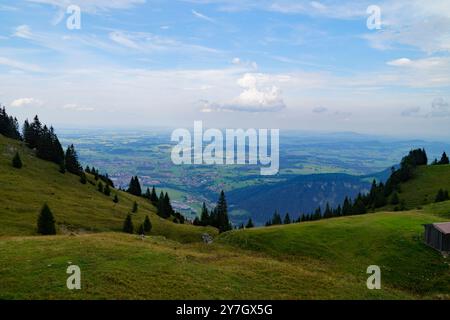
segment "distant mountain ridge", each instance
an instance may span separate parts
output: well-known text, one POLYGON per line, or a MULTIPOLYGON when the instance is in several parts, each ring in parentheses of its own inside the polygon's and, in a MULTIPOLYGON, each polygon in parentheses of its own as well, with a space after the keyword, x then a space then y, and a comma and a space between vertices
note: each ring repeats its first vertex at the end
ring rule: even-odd
POLYGON ((333 207, 336 207, 342 203, 347 196, 352 198, 356 197, 359 193, 366 193, 370 191, 371 183, 373 179, 384 182, 390 176, 391 168, 371 175, 357 176, 341 173, 303 175, 299 175, 282 182, 270 184, 253 186, 241 188, 228 192, 227 196, 230 204, 231 217, 235 224, 243 222, 250 216, 257 224, 262 225, 270 218, 277 209, 282 216, 289 211, 290 216, 296 219, 302 214, 313 212, 318 206, 325 207, 327 202, 333 207), (246 211, 248 215, 242 215, 242 210, 246 211))

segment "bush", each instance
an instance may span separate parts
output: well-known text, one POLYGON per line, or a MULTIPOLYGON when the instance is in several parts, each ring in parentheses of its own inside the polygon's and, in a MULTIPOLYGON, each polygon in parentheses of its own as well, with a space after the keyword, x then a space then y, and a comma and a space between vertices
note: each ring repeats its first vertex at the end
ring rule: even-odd
POLYGON ((23 165, 19 154, 17 151, 16 153, 13 159, 12 158, 12 163, 13 167, 18 169, 22 168, 23 165))

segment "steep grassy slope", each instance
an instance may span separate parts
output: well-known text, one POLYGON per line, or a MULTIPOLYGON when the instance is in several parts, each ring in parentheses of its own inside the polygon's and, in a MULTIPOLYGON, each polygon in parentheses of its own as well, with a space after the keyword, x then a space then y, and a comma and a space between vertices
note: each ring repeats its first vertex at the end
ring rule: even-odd
POLYGON ((427 166, 421 166, 415 169, 414 178, 401 185, 401 193, 399 193, 399 199, 404 201, 407 209, 415 209, 421 206, 432 203, 434 202, 439 189, 444 189, 450 191, 450 165, 431 165, 427 166))
POLYGON ((133 202, 137 201, 139 205, 138 213, 133 215, 133 221, 136 227, 143 222, 145 215, 149 215, 153 226, 152 234, 163 235, 169 238, 184 242, 201 241, 201 234, 206 231, 212 234, 217 234, 213 228, 199 228, 189 225, 178 225, 160 218, 155 213, 155 208, 147 201, 119 191, 113 190, 111 196, 107 197, 98 191, 95 185, 88 184, 82 185, 79 181, 79 177, 68 173, 62 175, 55 164, 36 158, 31 150, 25 147, 20 142, 8 139, 0 135, 0 236, 11 235, 35 235, 37 216, 43 204, 47 202, 52 210, 61 233, 68 229, 78 232, 121 231, 125 215, 131 211, 133 202), (11 160, 17 149, 22 157, 23 169, 14 169, 11 165, 11 160), (114 194, 118 194, 119 200, 118 205, 113 203, 114 194))
MULTIPOLYGON (((230 232, 219 236, 220 242, 237 246, 241 248, 263 253, 282 259, 294 260, 315 259, 319 260, 331 270, 350 274, 361 278, 361 281, 368 276, 364 273, 369 265, 377 265, 381 267, 383 284, 402 290, 424 296, 443 297, 450 298, 450 271, 448 260, 440 254, 426 246, 422 241, 423 228, 422 224, 450 220, 450 214, 441 217, 417 211, 410 211, 398 213, 380 213, 318 221, 314 222, 230 232)), ((443 212, 445 205, 449 214, 450 212, 450 202, 441 204, 443 212)), ((429 212, 434 210, 430 207, 429 212)))

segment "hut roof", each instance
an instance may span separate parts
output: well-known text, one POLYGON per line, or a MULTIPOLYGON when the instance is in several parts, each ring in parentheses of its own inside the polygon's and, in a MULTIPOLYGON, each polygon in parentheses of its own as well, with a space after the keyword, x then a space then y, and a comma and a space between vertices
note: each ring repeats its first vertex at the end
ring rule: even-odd
POLYGON ((448 223, 434 223, 433 226, 444 234, 450 234, 450 222, 446 222, 448 223))

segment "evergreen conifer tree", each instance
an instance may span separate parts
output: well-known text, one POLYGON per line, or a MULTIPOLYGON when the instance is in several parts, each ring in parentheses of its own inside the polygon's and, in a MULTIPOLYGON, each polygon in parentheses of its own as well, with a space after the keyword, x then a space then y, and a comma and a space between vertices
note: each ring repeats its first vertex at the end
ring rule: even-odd
POLYGON ((97 186, 99 192, 104 193, 104 186, 102 182, 100 180, 97 186))
POLYGON ((80 181, 82 184, 86 184, 87 182, 87 178, 85 173, 83 171, 80 176, 80 181))
POLYGON ((37 225, 37 232, 42 235, 54 235, 56 234, 56 230, 54 217, 48 205, 44 204, 43 208, 42 208, 38 218, 37 225))
POLYGON ((109 184, 106 184, 105 188, 104 189, 104 193, 106 196, 110 196, 111 192, 111 188, 110 188, 109 184))
POLYGON ((146 234, 150 232, 152 228, 152 225, 150 220, 148 216, 148 214, 145 218, 143 225, 144 229, 144 231, 146 234))
POLYGON ((289 215, 289 213, 286 213, 283 223, 286 224, 290 224, 292 223, 291 219, 289 215))
POLYGON ((202 224, 203 225, 205 226, 210 225, 210 218, 208 210, 206 206, 205 202, 203 202, 202 213, 201 211, 201 216, 200 220, 202 224))
POLYGON ((132 209, 132 213, 137 213, 138 211, 138 205, 136 201, 134 201, 132 209))
POLYGON ((245 227, 245 228, 249 229, 250 228, 254 228, 254 224, 251 218, 249 218, 249 219, 245 227))
POLYGON ((67 148, 65 156, 65 167, 67 171, 71 173, 76 175, 80 175, 82 171, 82 168, 78 160, 78 157, 74 147, 73 144, 67 148))
POLYGON ((440 161, 439 162, 440 165, 448 165, 450 162, 448 157, 445 151, 442 156, 440 161))
POLYGON ((132 234, 134 230, 133 224, 132 222, 132 218, 130 214, 129 213, 125 219, 123 227, 123 232, 132 234))
POLYGON ((216 226, 219 230, 219 232, 224 232, 232 229, 232 227, 229 221, 227 204, 224 191, 221 191, 217 205, 216 209, 217 211, 217 226, 216 226))

